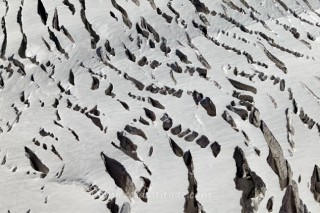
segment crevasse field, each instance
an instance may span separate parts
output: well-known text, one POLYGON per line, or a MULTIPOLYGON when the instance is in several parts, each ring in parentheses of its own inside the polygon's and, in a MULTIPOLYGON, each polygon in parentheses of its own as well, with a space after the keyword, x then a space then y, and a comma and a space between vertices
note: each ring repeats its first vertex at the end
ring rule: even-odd
POLYGON ((175 213, 262 213, 266 212, 299 213, 320 212, 320 76, 320 0, 104 0, 0 0, 0 208, 0 213, 148 213, 152 212, 175 213))

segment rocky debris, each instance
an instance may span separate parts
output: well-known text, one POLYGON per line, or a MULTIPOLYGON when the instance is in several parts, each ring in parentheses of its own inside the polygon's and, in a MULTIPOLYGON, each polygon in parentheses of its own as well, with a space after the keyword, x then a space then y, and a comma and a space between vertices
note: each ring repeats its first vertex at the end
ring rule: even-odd
POLYGON ((272 212, 273 210, 274 197, 272 195, 268 200, 266 207, 268 211, 268 212, 272 212))
POLYGON ((45 131, 42 127, 39 132, 39 134, 43 137, 47 137, 48 136, 52 138, 54 138, 54 134, 50 132, 45 131))
POLYGON ((240 82, 232 79, 228 78, 229 82, 236 88, 242 90, 249 91, 255 94, 257 93, 257 89, 251 86, 240 82))
POLYGON ((63 4, 65 4, 69 9, 72 13, 73 16, 75 13, 75 7, 71 2, 70 4, 69 0, 63 0, 63 4))
POLYGON ((196 70, 198 73, 200 77, 207 78, 207 69, 202 68, 198 67, 197 66, 196 70))
POLYGON ((145 114, 151 121, 155 121, 156 120, 156 116, 155 113, 147 108, 143 108, 145 112, 145 114))
POLYGON ((133 135, 137 135, 140 136, 146 140, 147 140, 147 137, 143 130, 137 128, 129 125, 126 125, 124 129, 124 130, 133 135))
POLYGON ((122 151, 127 155, 133 159, 137 161, 141 161, 140 160, 137 154, 137 150, 138 146, 131 141, 132 140, 125 136, 124 137, 124 132, 117 132, 117 138, 120 142, 120 146, 118 146, 114 143, 112 142, 111 144, 122 151))
POLYGON ((212 117, 216 116, 216 108, 214 104, 213 103, 210 98, 206 97, 200 101, 201 106, 206 110, 208 115, 212 117))
POLYGON ((137 23, 136 24, 136 29, 139 35, 140 33, 144 38, 148 39, 149 37, 149 32, 147 30, 141 29, 140 25, 137 23))
MULTIPOLYGON (((140 191, 137 192, 138 196, 143 202, 147 202, 148 198, 147 197, 147 193, 149 189, 151 182, 149 179, 141 176, 140 178, 143 180, 144 184, 140 191)), ((122 210, 121 211, 122 213, 122 210)))
POLYGON ((139 66, 143 66, 147 64, 148 64, 148 60, 146 56, 144 56, 137 62, 139 66))
POLYGON ((267 126, 264 121, 261 120, 261 123, 260 128, 268 145, 269 149, 269 154, 267 158, 267 161, 270 166, 274 172, 278 175, 279 178, 280 188, 283 189, 288 186, 291 182, 292 176, 292 172, 290 166, 288 162, 284 157, 283 151, 279 143, 267 126))
POLYGON ((210 147, 212 151, 214 157, 216 158, 219 154, 221 150, 221 145, 217 142, 216 141, 210 145, 210 147))
POLYGON ((178 49, 176 49, 176 52, 175 52, 178 57, 179 57, 180 61, 186 64, 190 64, 191 63, 188 59, 187 55, 186 55, 183 53, 178 49))
POLYGON ((248 111, 244 109, 232 106, 233 105, 229 105, 228 104, 227 109, 237 114, 241 117, 241 119, 245 121, 248 117, 248 111))
POLYGON ((155 107, 161 109, 165 109, 165 107, 158 101, 150 97, 149 96, 148 101, 153 107, 155 107))
POLYGON ((122 206, 120 212, 121 213, 131 213, 131 208, 129 203, 127 202, 125 202, 122 206))
POLYGON ((309 117, 307 113, 305 113, 303 108, 301 106, 300 109, 299 117, 304 124, 306 124, 306 127, 307 125, 309 129, 312 129, 316 123, 313 119, 309 117))
POLYGON ((198 135, 198 133, 194 131, 193 130, 190 134, 185 137, 184 136, 184 140, 188 142, 192 142, 198 135))
POLYGON ((66 29, 63 25, 59 28, 62 29, 63 34, 73 43, 75 43, 75 40, 74 39, 67 29, 66 29))
POLYGON ((110 84, 106 90, 105 89, 105 93, 108 97, 109 96, 115 97, 115 95, 116 94, 112 93, 113 89, 113 85, 111 82, 110 84))
POLYGON ((266 190, 266 186, 262 179, 254 172, 250 170, 248 163, 243 152, 241 148, 237 146, 234 152, 233 157, 236 163, 237 170, 236 175, 234 181, 236 185, 236 189, 242 191, 242 196, 240 200, 240 204, 242 207, 242 212, 257 212, 259 206, 265 195, 266 190))
POLYGON ((175 19, 176 23, 178 23, 178 19, 180 18, 180 13, 175 10, 172 6, 171 2, 168 2, 167 6, 171 11, 172 12, 175 14, 176 18, 175 19))
POLYGON ((261 121, 260 117, 260 113, 258 109, 256 108, 255 108, 250 112, 249 117, 249 119, 250 123, 256 127, 260 127, 261 121))
POLYGON ((145 118, 140 117, 139 120, 139 122, 143 124, 144 125, 150 125, 149 122, 144 119, 145 118))
POLYGON ((162 13, 162 17, 166 19, 167 23, 169 23, 169 25, 172 21, 173 17, 169 15, 164 12, 162 13))
POLYGON ((199 0, 189 0, 194 6, 196 10, 196 11, 200 13, 200 12, 205 14, 209 14, 210 12, 210 11, 206 6, 206 5, 199 0))
POLYGON ((159 43, 160 41, 160 37, 156 30, 149 24, 147 22, 145 18, 143 16, 141 19, 141 27, 148 30, 149 32, 153 34, 154 38, 156 41, 157 42, 159 43))
POLYGON ((167 54, 171 52, 170 46, 169 48, 167 45, 167 40, 163 37, 161 37, 161 39, 160 50, 165 53, 166 57, 167 55, 167 54))
POLYGON ((234 130, 238 132, 239 130, 237 127, 237 126, 234 120, 230 114, 225 110, 224 111, 222 115, 222 118, 228 123, 229 123, 234 130))
POLYGON ((250 95, 238 93, 237 91, 233 91, 233 95, 232 96, 237 98, 241 101, 245 101, 251 103, 255 102, 254 101, 254 98, 250 95))
POLYGON ((148 156, 151 157, 153 153, 153 147, 152 145, 149 149, 149 153, 148 156))
POLYGON ((126 54, 128 59, 133 62, 137 61, 136 60, 136 57, 130 50, 125 47, 126 51, 125 49, 125 54, 126 54))
POLYGON ((285 89, 285 81, 283 78, 280 82, 280 91, 284 91, 285 89))
POLYGON ((59 40, 58 39, 54 33, 55 32, 52 32, 49 28, 48 26, 48 31, 50 40, 52 40, 55 44, 56 47, 59 52, 63 54, 68 58, 68 53, 66 53, 66 52, 62 47, 59 40))
POLYGON ((292 98, 293 112, 295 114, 299 113, 298 112, 298 105, 294 98, 292 98))
POLYGON ((97 126, 102 132, 103 130, 103 126, 101 122, 100 118, 90 115, 87 111, 85 114, 90 120, 91 120, 93 124, 97 126))
POLYGON ((197 92, 195 89, 192 93, 193 98, 196 104, 197 106, 203 98, 203 94, 198 92, 197 92))
POLYGON ((118 99, 116 100, 128 111, 130 111, 129 105, 125 102, 118 99))
POLYGON ((282 70, 286 75, 288 71, 286 65, 276 57, 264 47, 263 48, 264 52, 269 59, 281 70, 282 70))
POLYGON ((205 135, 201 135, 196 141, 197 144, 200 145, 201 148, 205 148, 209 145, 210 141, 209 140, 205 135))
POLYGON ((52 22, 52 28, 58 30, 56 31, 60 31, 59 19, 58 14, 57 8, 55 8, 55 10, 52 22))
POLYGON ((168 63, 167 62, 167 66, 171 68, 171 69, 177 73, 182 73, 182 69, 180 65, 179 67, 179 64, 176 62, 170 64, 168 63))
POLYGON ((181 89, 177 90, 173 88, 167 86, 159 87, 155 86, 157 85, 151 84, 150 85, 146 87, 146 91, 148 91, 154 94, 158 94, 157 93, 164 95, 168 95, 168 94, 178 98, 182 98, 181 97, 183 93, 183 90, 181 89))
POLYGON ((156 4, 155 4, 154 0, 147 0, 150 4, 153 9, 156 10, 157 8, 156 4))
POLYGON ((69 83, 74 86, 75 85, 74 80, 74 75, 71 69, 69 72, 69 83))
POLYGON ((110 202, 107 203, 107 207, 110 211, 112 213, 119 213, 119 207, 116 203, 116 198, 114 198, 108 201, 110 202))
POLYGON ((172 149, 174 153, 177 157, 182 157, 183 155, 183 151, 176 143, 172 138, 169 138, 169 142, 172 149))
POLYGON ((22 38, 18 52, 18 55, 22 58, 26 58, 27 41, 27 37, 23 32, 22 37, 22 38))
POLYGON ((313 173, 311 177, 311 184, 310 191, 313 193, 314 197, 315 200, 320 203, 320 170, 318 166, 316 164, 314 167, 313 173))
POLYGON ((292 122, 292 112, 288 107, 285 112, 286 113, 286 117, 287 125, 286 123, 287 133, 287 139, 292 149, 293 148, 295 147, 295 144, 293 140, 294 132, 295 134, 294 128, 292 122))
POLYGON ((163 124, 162 126, 165 131, 167 131, 171 128, 173 124, 172 120, 166 112, 160 119, 163 123, 163 124))
POLYGON ((6 24, 6 21, 4 17, 2 17, 1 21, 1 25, 4 36, 1 47, 0 52, 0 58, 4 60, 5 60, 5 56, 7 47, 8 39, 6 24))
POLYGON ((171 133, 174 135, 179 135, 177 134, 181 133, 182 129, 181 124, 180 124, 175 127, 171 128, 171 133))
POLYGON ((94 76, 92 76, 92 81, 91 90, 95 90, 99 88, 100 82, 98 78, 94 76))
POLYGON ((59 153, 53 145, 51 145, 51 150, 62 162, 63 160, 63 159, 59 153))
POLYGON ((117 161, 111 158, 110 158, 102 152, 101 153, 101 157, 104 163, 106 168, 106 172, 110 174, 110 175, 113 179, 118 187, 122 189, 124 193, 129 197, 127 198, 131 198, 134 196, 135 186, 129 173, 128 173, 123 165, 117 161))
POLYGON ((150 67, 153 69, 155 69, 161 65, 161 63, 159 61, 155 60, 154 60, 150 63, 150 67))
POLYGON ((188 182, 189 180, 188 194, 186 195, 185 196, 184 213, 205 213, 202 206, 196 198, 197 190, 197 182, 194 175, 194 167, 191 153, 189 150, 184 153, 183 157, 185 164, 188 169, 188 182))
POLYGON ((49 172, 49 168, 44 164, 42 162, 34 152, 27 147, 24 147, 25 151, 26 157, 29 158, 31 167, 35 170, 42 173, 41 177, 44 178, 49 172))
POLYGON ((135 85, 138 90, 142 91, 144 88, 145 87, 143 83, 139 81, 134 78, 129 76, 129 75, 125 73, 124 76, 125 79, 130 81, 135 85))
POLYGON ((132 27, 132 22, 131 22, 127 13, 126 10, 119 5, 117 4, 116 0, 111 0, 113 7, 117 9, 120 13, 121 11, 123 22, 126 25, 130 28, 132 27))
POLYGON ((286 213, 290 212, 295 213, 293 212, 300 213, 309 213, 309 211, 307 209, 306 205, 304 205, 299 195, 298 186, 294 180, 292 180, 291 184, 287 186, 286 191, 283 197, 282 204, 279 213, 286 213))
POLYGON ((41 0, 38 0, 38 4, 37 9, 38 14, 40 17, 44 25, 46 25, 47 22, 48 14, 46 11, 44 6, 41 0))

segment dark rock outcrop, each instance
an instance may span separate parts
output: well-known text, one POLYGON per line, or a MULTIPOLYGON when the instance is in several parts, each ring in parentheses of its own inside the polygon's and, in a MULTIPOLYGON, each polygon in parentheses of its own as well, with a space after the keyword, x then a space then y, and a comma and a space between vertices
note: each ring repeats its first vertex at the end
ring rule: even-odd
POLYGON ((311 177, 311 184, 310 191, 313 193, 314 197, 315 200, 320 203, 320 169, 316 164, 314 167, 313 173, 311 177))
POLYGON ((130 175, 126 170, 124 166, 119 162, 107 156, 102 152, 101 153, 101 157, 104 163, 106 170, 106 172, 110 174, 110 175, 113 179, 118 187, 122 189, 125 194, 130 198, 132 198, 134 194, 135 189, 135 184, 134 184, 130 175))
POLYGON ((236 185, 236 189, 242 191, 242 196, 240 200, 240 204, 242 207, 242 213, 253 213, 257 211, 260 203, 264 197, 266 190, 266 186, 262 179, 254 172, 250 170, 248 163, 242 150, 240 147, 236 147, 234 152, 233 157, 235 161, 237 169, 236 176, 234 180, 236 185))

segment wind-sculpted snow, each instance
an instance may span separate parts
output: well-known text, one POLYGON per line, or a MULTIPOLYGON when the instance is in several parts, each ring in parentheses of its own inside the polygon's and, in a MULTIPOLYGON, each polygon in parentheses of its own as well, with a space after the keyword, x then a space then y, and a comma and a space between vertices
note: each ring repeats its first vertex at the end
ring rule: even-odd
POLYGON ((164 0, 59 0, 55 1, 43 0, 16 1, 2 0, 0 4, 0 101, 0 212, 109 212, 116 213, 167 212, 206 213, 217 212, 320 212, 319 160, 320 142, 320 75, 319 68, 320 2, 315 0, 220 0, 164 0))

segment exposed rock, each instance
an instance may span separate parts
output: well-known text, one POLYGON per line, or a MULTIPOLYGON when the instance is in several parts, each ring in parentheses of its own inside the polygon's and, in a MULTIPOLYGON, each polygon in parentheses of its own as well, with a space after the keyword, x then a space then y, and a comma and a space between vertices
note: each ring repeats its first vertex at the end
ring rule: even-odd
POLYGON ((199 103, 203 98, 203 94, 202 93, 198 93, 195 89, 192 94, 194 100, 197 105, 199 104, 199 103))
POLYGON ((160 120, 163 122, 163 126, 162 124, 164 130, 167 131, 171 128, 173 124, 172 120, 166 112, 161 118, 160 120))
POLYGON ((265 195, 266 190, 266 186, 262 179, 254 172, 250 170, 249 166, 243 152, 241 148, 237 147, 236 146, 233 156, 235 160, 237 169, 236 176, 234 180, 236 185, 236 189, 242 191, 242 196, 240 200, 240 203, 242 207, 242 211, 240 212, 247 213, 252 213, 257 211, 260 204, 265 195))
POLYGON ((127 202, 125 202, 122 206, 120 212, 121 213, 131 213, 131 208, 129 203, 127 202))
POLYGON ((171 128, 171 132, 173 135, 177 135, 177 134, 181 133, 182 128, 180 123, 178 126, 171 128))
POLYGON ((147 140, 147 136, 146 135, 143 131, 143 130, 137 128, 129 125, 126 125, 124 130, 131 134, 140 136, 146 140, 147 140))
POLYGON ((176 143, 173 139, 169 138, 169 142, 172 149, 174 153, 177 157, 182 157, 183 155, 183 151, 176 143))
POLYGON ((129 173, 128 173, 123 165, 117 161, 107 156, 102 152, 101 153, 101 157, 104 163, 106 168, 106 172, 109 173, 115 182, 116 185, 123 190, 124 193, 130 198, 132 198, 134 194, 135 189, 136 189, 131 177, 129 173))
POLYGON ((116 198, 114 198, 107 203, 107 207, 110 211, 112 213, 119 213, 119 207, 116 203, 116 198))
POLYGON ((145 114, 151 121, 155 121, 156 120, 156 116, 154 112, 146 108, 143 108, 145 112, 145 114))
MULTIPOLYGON (((149 179, 141 176, 140 178, 143 180, 144 184, 140 191, 137 192, 138 196, 143 202, 147 202, 148 198, 147 197, 147 193, 149 189, 151 182, 149 179)), ((130 210, 130 206, 129 204, 129 209, 126 211, 124 212, 129 212, 130 210)), ((121 210, 120 213, 123 212, 121 208, 121 210)))
POLYGON ((187 140, 185 141, 192 142, 198 135, 198 133, 194 131, 193 131, 183 139, 187 140))
POLYGON ((251 86, 240 82, 232 79, 228 78, 229 82, 236 88, 242 90, 249 91, 255 94, 257 93, 257 89, 251 86))
POLYGON ((230 114, 225 110, 222 115, 222 117, 226 122, 230 124, 233 129, 238 132, 239 130, 237 127, 237 126, 234 120, 230 114))
POLYGON ((250 123, 254 125, 256 127, 260 127, 261 120, 260 117, 260 113, 258 109, 256 108, 255 108, 250 112, 249 117, 249 119, 250 123))
POLYGON ((200 145, 201 148, 206 148, 210 142, 208 138, 204 135, 200 136, 196 141, 196 142, 199 146, 200 145))
POLYGON ((148 101, 153 107, 155 107, 161 109, 165 109, 165 107, 158 101, 150 97, 149 96, 148 101))
POLYGON ((300 198, 299 194, 298 187, 295 181, 292 180, 291 184, 287 186, 286 191, 283 198, 281 207, 279 213, 286 213, 290 212, 295 213, 309 213, 309 212, 304 204, 300 198))
POLYGON ((241 117, 242 120, 246 120, 248 117, 248 111, 244 109, 239 108, 229 105, 228 104, 227 109, 228 109, 233 112, 237 114, 241 117))
POLYGON ((44 25, 46 25, 48 16, 48 13, 47 13, 43 4, 41 0, 38 0, 38 4, 37 9, 38 14, 41 18, 42 21, 44 25))
POLYGON ((221 145, 217 142, 216 141, 210 145, 210 147, 215 158, 218 156, 221 150, 221 145))
POLYGON ((214 104, 213 103, 210 98, 207 97, 203 99, 200 102, 201 106, 206 110, 208 115, 212 117, 216 116, 216 108, 214 104))
POLYGON ((24 147, 26 156, 28 157, 30 161, 31 167, 37 171, 38 171, 43 173, 42 177, 45 177, 49 172, 49 168, 41 162, 41 161, 36 154, 27 147, 24 147))
POLYGON ((268 211, 268 212, 272 212, 273 210, 273 206, 274 198, 272 195, 268 200, 266 207, 268 211))
POLYGON ((314 197, 315 200, 320 203, 320 170, 318 166, 316 164, 314 167, 313 173, 311 177, 311 184, 310 191, 313 193, 314 197))
POLYGON ((290 166, 288 162, 284 157, 282 149, 279 143, 273 135, 272 133, 267 126, 264 121, 261 121, 261 125, 260 128, 264 136, 269 148, 269 154, 267 158, 267 161, 270 166, 274 172, 278 175, 279 178, 280 188, 283 189, 288 186, 291 182, 292 176, 292 172, 290 166))
POLYGON ((191 153, 188 149, 188 151, 184 153, 183 157, 186 167, 187 165, 188 171, 188 182, 189 180, 188 194, 186 195, 185 196, 184 213, 197 213, 202 212, 200 213, 205 213, 201 204, 197 201, 196 197, 197 191, 197 182, 194 176, 194 172, 193 171, 194 169, 193 162, 191 153))

